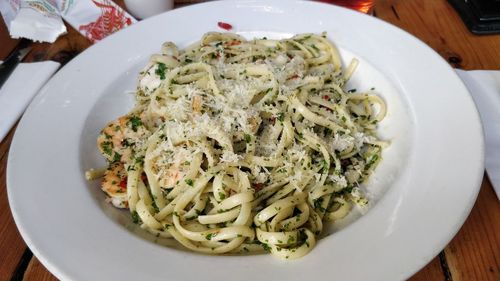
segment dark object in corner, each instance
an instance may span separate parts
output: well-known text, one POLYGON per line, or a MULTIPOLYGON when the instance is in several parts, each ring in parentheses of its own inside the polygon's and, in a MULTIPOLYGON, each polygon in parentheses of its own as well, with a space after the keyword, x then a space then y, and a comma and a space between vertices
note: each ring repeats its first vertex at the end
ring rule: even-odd
POLYGON ((447 0, 455 9, 459 14, 463 21, 471 32, 475 34, 500 34, 500 0, 447 0))

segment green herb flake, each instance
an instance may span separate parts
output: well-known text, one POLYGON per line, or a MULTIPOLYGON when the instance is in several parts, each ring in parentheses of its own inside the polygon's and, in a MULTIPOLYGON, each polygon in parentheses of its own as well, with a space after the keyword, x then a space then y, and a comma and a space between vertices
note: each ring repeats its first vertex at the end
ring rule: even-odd
POLYGON ((218 194, 220 199, 222 200, 225 199, 226 196, 224 192, 219 192, 218 194))
POLYGON ((314 208, 320 210, 321 212, 325 212, 326 211, 325 208, 322 207, 323 199, 321 196, 320 198, 313 200, 313 202, 314 208))
POLYGON ((167 68, 165 64, 163 63, 158 63, 157 69, 155 70, 155 74, 159 76, 161 80, 164 80, 166 76, 166 68, 167 68))
POLYGON ((277 119, 281 122, 283 122, 285 118, 285 117, 284 113, 280 113, 277 115, 277 119))
POLYGON ((322 168, 324 172, 328 171, 329 170, 329 166, 326 160, 323 160, 322 163, 322 168))
POLYGON ((158 205, 157 207, 156 201, 155 203, 153 200, 152 205, 156 213, 158 213, 160 211, 158 205))
POLYGON ((248 134, 244 134, 244 138, 246 143, 250 143, 252 139, 250 135, 248 134))
POLYGON ((142 166, 144 163, 144 156, 137 156, 135 159, 135 164, 140 165, 142 166))
POLYGON ((111 142, 106 141, 101 144, 101 147, 104 153, 110 156, 114 155, 113 154, 113 149, 112 151, 113 145, 113 143, 111 142))
POLYGON ((134 224, 138 224, 142 221, 141 220, 137 212, 138 211, 133 211, 132 214, 132 219, 134 224))
POLYGON ((262 243, 261 245, 266 252, 270 252, 271 251, 271 247, 267 244, 266 243, 262 243))
POLYGON ((136 116, 132 116, 127 123, 128 124, 129 124, 134 132, 137 132, 138 127, 143 125, 143 124, 140 118, 136 116))
POLYGON ((121 159, 122 155, 116 152, 115 153, 113 159, 114 162, 119 162, 121 159))
POLYGON ((210 240, 218 234, 215 233, 210 233, 205 236, 206 240, 210 240))
POLYGON ((187 184, 190 186, 193 186, 194 184, 193 180, 191 179, 186 179, 185 182, 187 184))

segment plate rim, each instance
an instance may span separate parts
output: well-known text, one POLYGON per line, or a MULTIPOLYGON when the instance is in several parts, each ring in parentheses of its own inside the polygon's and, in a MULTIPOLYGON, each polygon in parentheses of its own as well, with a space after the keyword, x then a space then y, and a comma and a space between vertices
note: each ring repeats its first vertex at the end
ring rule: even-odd
MULTIPOLYGON (((59 270, 58 266, 50 262, 33 242, 30 236, 23 224, 22 219, 18 216, 17 203, 11 200, 13 191, 12 184, 12 162, 14 157, 10 157, 12 149, 15 145, 25 125, 26 121, 24 115, 16 131, 11 144, 7 166, 7 193, 13 216, 20 233, 23 238, 33 252, 48 269, 57 276, 63 279, 73 279, 63 271, 65 270, 59 270)), ((439 244, 446 245, 456 234, 467 218, 476 200, 483 179, 484 169, 484 142, 482 132, 482 126, 479 126, 481 131, 481 145, 479 148, 481 156, 480 162, 475 173, 476 177, 475 191, 472 198, 468 201, 468 206, 465 206, 459 220, 453 228, 453 234, 439 244)), ((407 37, 411 38, 416 40, 420 46, 430 49, 440 60, 444 61, 437 53, 419 39, 415 37, 408 32, 379 19, 375 19, 382 23, 405 33, 407 37)), ((220 5, 215 3, 221 3, 217 1, 215 2, 207 2, 191 6, 183 7, 174 11, 179 13, 189 11, 194 6, 205 6, 220 5)), ((432 257, 425 261, 421 262, 421 266, 415 269, 411 274, 417 272, 421 267, 429 262, 441 249, 435 249, 432 257)), ((461 83, 464 90, 468 93, 468 90, 453 69, 448 65, 449 70, 454 73, 454 75, 461 83)), ((43 88, 41 92, 46 94, 51 86, 50 80, 43 88)), ((116 34, 114 34, 103 40, 104 43, 113 40, 116 34)), ((35 105, 35 100, 30 105, 26 112, 30 112, 35 105)), ((257 0, 248 0, 243 2, 251 3, 262 2, 257 0)), ((77 64, 78 61, 74 59, 67 64, 77 64)), ((82 54, 90 51, 95 46, 93 46, 82 52, 82 54)), ((60 75, 66 68, 62 68, 56 75, 60 75)), ((329 6, 328 4, 316 3, 312 5, 322 5, 329 6)), ((468 94, 471 103, 474 104, 470 94, 468 94)), ((479 119, 477 108, 475 108, 475 113, 479 119)), ((280 1, 270 1, 270 3, 280 3, 280 1)), ((43 98, 39 96, 37 100, 43 98)), ((153 18, 164 16, 160 15, 153 18)), ((303 1, 294 1, 301 3, 303 1)))

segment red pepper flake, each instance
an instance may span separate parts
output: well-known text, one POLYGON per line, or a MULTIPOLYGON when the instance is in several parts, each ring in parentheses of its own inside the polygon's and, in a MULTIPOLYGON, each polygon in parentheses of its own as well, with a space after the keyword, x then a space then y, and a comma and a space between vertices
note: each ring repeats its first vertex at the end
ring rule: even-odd
POLYGON ((124 177, 119 184, 120 187, 122 191, 125 191, 127 186, 127 177, 124 177))
POLYGON ((233 28, 231 24, 223 22, 218 22, 217 25, 221 28, 229 31, 230 30, 233 28))
POLYGON ((276 117, 274 117, 274 116, 270 118, 270 121, 272 125, 275 125, 276 117))
POLYGON ((299 78, 299 75, 298 74, 294 74, 294 75, 288 78, 287 80, 295 79, 299 78))
POLYGON ((330 99, 331 98, 327 95, 324 95, 323 98, 324 100, 329 101, 330 99))
POLYGON ((257 191, 261 190, 264 186, 264 184, 262 183, 254 183, 253 186, 255 190, 256 191, 257 191))
POLYGON ((147 177, 145 173, 144 172, 141 176, 141 179, 145 185, 148 185, 148 181, 147 177))

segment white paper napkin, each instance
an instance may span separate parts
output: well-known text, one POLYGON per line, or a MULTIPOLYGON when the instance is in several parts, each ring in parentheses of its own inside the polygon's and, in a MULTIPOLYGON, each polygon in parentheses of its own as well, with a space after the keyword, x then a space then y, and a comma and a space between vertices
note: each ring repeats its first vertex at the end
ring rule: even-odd
POLYGON ((498 197, 500 200, 500 71, 481 71, 483 70, 469 71, 457 70, 457 72, 468 88, 477 106, 482 120, 485 137, 485 165, 486 171, 498 197))
POLYGON ((57 70, 61 64, 51 61, 44 61, 46 62, 26 63, 22 63, 18 65, 7 80, 0 89, 0 142, 2 140, 22 114, 35 95, 57 70))

